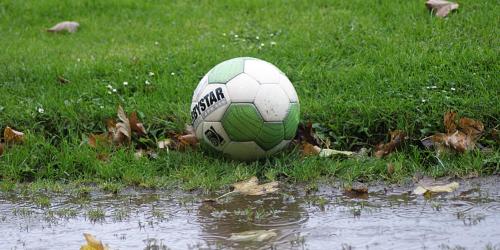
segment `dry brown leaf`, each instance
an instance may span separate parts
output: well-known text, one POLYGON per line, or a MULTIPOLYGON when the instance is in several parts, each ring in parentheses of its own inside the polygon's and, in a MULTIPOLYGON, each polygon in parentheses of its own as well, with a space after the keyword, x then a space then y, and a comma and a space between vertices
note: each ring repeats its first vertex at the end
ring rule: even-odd
POLYGON ((103 244, 102 241, 96 239, 93 235, 86 233, 84 233, 85 241, 86 239, 86 244, 81 246, 80 250, 109 250, 109 248, 108 246, 103 244))
POLYGON ((137 111, 136 113, 135 111, 131 113, 129 118, 131 130, 137 134, 138 136, 142 136, 146 134, 147 133, 145 129, 143 124, 139 122, 137 115, 137 111))
POLYGON ((129 143, 131 140, 131 131, 130 122, 121 105, 118 107, 117 114, 120 122, 116 123, 114 130, 113 128, 112 130, 112 141, 116 144, 120 144, 129 143))
POLYGON ((476 146, 476 142, 480 137, 484 130, 484 125, 479 121, 473 119, 462 117, 459 122, 458 129, 455 120, 455 116, 454 112, 447 112, 444 117, 444 123, 447 134, 439 133, 422 139, 421 141, 424 146, 429 147, 434 146, 439 154, 446 152, 450 149, 462 153, 474 149, 476 146))
POLYGON ((278 189, 279 182, 275 181, 259 185, 259 181, 258 181, 257 177, 254 176, 247 180, 239 182, 233 184, 234 189, 233 192, 237 192, 246 195, 250 195, 254 196, 258 195, 262 195, 275 192, 280 189, 278 189))
POLYGON ((407 139, 407 138, 404 132, 400 130, 390 131, 389 133, 391 137, 390 142, 389 142, 385 144, 381 143, 376 146, 374 154, 377 158, 381 158, 393 152, 403 141, 407 139))
POLYGON ((277 236, 277 234, 274 229, 269 229, 271 230, 254 230, 246 231, 238 233, 232 233, 231 235, 228 239, 232 241, 238 242, 247 241, 253 241, 262 242, 277 236))
POLYGON ((1 142, 0 144, 0 156, 3 154, 4 150, 4 146, 1 142))
POLYGON ((308 142, 304 142, 301 144, 302 148, 302 155, 304 156, 319 155, 321 151, 321 148, 312 144, 308 142))
POLYGON ((65 21, 63 22, 57 23, 57 24, 46 30, 49 32, 59 32, 66 31, 72 33, 76 32, 79 26, 79 24, 78 22, 70 21, 65 21))
POLYGON ((24 133, 11 129, 13 128, 7 127, 6 127, 4 131, 4 139, 6 143, 22 143, 24 140, 24 133))
POLYGON ((446 17, 450 12, 459 8, 459 4, 458 3, 442 0, 428 0, 425 4, 430 11, 434 12, 436 16, 442 17, 446 17))
POLYGON ((444 120, 443 122, 445 127, 446 133, 451 134, 449 133, 454 133, 456 130, 456 124, 455 120, 457 112, 446 112, 444 116, 444 120))
POLYGON ((459 122, 459 126, 460 130, 466 134, 473 141, 477 140, 480 137, 484 130, 484 126, 482 122, 472 119, 464 117, 462 117, 459 122))
POLYGON ((106 134, 90 134, 88 139, 88 143, 91 147, 96 148, 100 145, 109 145, 109 136, 106 134))
POLYGON ((459 183, 455 182, 450 183, 445 185, 440 185, 426 186, 422 185, 417 187, 413 192, 414 194, 418 195, 422 195, 428 193, 428 192, 433 193, 453 192, 454 191, 459 188, 459 183))

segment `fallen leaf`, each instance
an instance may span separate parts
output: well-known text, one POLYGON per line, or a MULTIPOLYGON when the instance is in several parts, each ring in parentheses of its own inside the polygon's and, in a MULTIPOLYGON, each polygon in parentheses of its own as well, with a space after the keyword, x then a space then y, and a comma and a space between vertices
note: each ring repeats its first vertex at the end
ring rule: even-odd
POLYGON ((407 138, 404 132, 400 130, 390 131, 389 133, 391 137, 389 142, 385 144, 381 143, 376 146, 374 154, 376 158, 381 158, 393 152, 403 141, 407 139, 407 138))
POLYGON ((443 121, 445 127, 446 133, 451 134, 449 133, 454 133, 456 130, 456 123, 455 121, 457 112, 448 112, 446 113, 445 113, 443 121))
POLYGON ((4 150, 4 146, 1 142, 0 144, 0 156, 3 154, 4 150))
POLYGON ((348 156, 348 157, 356 155, 355 154, 355 152, 349 151, 342 151, 330 149, 321 149, 319 153, 319 156, 322 157, 329 157, 337 155, 348 156))
POLYGON ((135 111, 131 113, 129 118, 131 130, 135 132, 138 136, 142 136, 146 134, 147 133, 145 129, 143 124, 139 122, 137 115, 137 111, 136 113, 135 111))
POLYGON ((231 192, 235 192, 240 193, 246 195, 251 195, 253 196, 262 195, 275 192, 280 189, 278 189, 279 182, 275 181, 259 185, 259 181, 258 181, 257 177, 254 176, 247 180, 239 182, 233 184, 234 190, 231 192))
POLYGON ((419 195, 423 195, 429 192, 432 193, 437 193, 452 192, 459 188, 459 183, 455 182, 453 182, 445 185, 420 186, 418 186, 413 192, 414 194, 419 195))
POLYGON ((79 24, 78 22, 70 21, 66 21, 58 23, 56 25, 52 27, 47 30, 49 32, 59 32, 66 31, 72 33, 76 32, 79 26, 79 24))
POLYGON ((308 142, 303 142, 301 143, 301 147, 302 155, 304 156, 319 155, 320 151, 321 153, 321 148, 312 144, 308 142))
POLYGON ((22 143, 24 140, 24 133, 11 129, 13 128, 7 127, 6 127, 4 131, 4 139, 6 143, 22 143))
POLYGON ((86 244, 81 246, 80 250, 109 250, 109 248, 108 246, 103 244, 102 241, 96 239, 93 235, 86 233, 84 233, 85 241, 86 239, 86 244))
POLYGON ((131 129, 130 122, 123 109, 120 104, 119 108, 118 106, 117 114, 120 122, 116 123, 115 127, 111 128, 112 136, 112 141, 116 144, 120 144, 129 143, 131 140, 131 133, 132 135, 131 129))
POLYGON ((304 142, 312 144, 316 144, 316 142, 311 122, 307 122, 304 126, 304 124, 300 124, 297 131, 297 135, 296 138, 297 138, 299 142, 303 143, 304 142))
POLYGON ((195 130, 194 130, 193 126, 189 125, 186 125, 185 134, 182 135, 178 137, 179 141, 185 146, 193 146, 197 144, 198 143, 198 139, 197 139, 195 130))
POLYGON ((442 17, 446 17, 451 11, 458 9, 459 5, 458 3, 442 0, 428 0, 425 4, 430 11, 434 12, 436 16, 442 17))
POLYGON ((238 233, 232 233, 231 235, 228 239, 232 241, 238 242, 245 241, 255 241, 260 242, 265 241, 277 236, 277 234, 274 229, 269 229, 271 230, 254 230, 246 231, 238 233))
POLYGON ((70 81, 62 76, 57 76, 57 79, 60 84, 65 84, 70 83, 70 81))
POLYGON ((426 147, 435 147, 438 153, 439 154, 451 150, 462 153, 476 148, 476 142, 480 137, 484 130, 484 125, 479 121, 464 117, 460 119, 458 127, 455 122, 455 112, 447 112, 444 117, 444 123, 447 134, 439 133, 422 139, 421 142, 426 147))
POLYGON ((164 139, 166 140, 161 140, 157 142, 157 147, 160 149, 168 149, 172 143, 172 140, 170 139, 164 139))
POLYGON ((100 145, 109 145, 109 136, 105 134, 90 134, 88 139, 88 143, 91 147, 96 148, 100 145))

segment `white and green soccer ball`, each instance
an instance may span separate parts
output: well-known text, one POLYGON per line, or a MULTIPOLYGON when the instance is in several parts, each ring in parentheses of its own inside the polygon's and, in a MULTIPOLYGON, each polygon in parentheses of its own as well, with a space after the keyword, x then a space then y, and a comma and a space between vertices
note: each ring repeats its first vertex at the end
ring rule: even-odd
POLYGON ((285 148, 294 137, 299 123, 299 101, 295 89, 285 74, 272 64, 256 58, 241 57, 225 61, 215 66, 202 78, 194 92, 191 107, 191 114, 194 128, 198 139, 232 158, 242 160, 254 160, 271 155, 285 148))

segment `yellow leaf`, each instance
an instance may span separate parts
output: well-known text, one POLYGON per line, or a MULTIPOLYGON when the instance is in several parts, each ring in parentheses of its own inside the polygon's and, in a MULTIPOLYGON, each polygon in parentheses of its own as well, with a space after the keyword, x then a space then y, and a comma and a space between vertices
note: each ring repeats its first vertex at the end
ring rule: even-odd
POLYGON ((84 233, 84 236, 86 240, 87 244, 81 246, 80 250, 109 250, 109 248, 108 246, 103 244, 101 241, 96 239, 93 235, 86 233, 84 233))
POLYGON ((245 181, 238 182, 234 184, 233 183, 234 191, 232 192, 237 192, 246 195, 254 195, 252 196, 276 192, 278 189, 279 182, 275 181, 259 185, 258 179, 255 176, 245 181))
POLYGON ((229 236, 229 240, 238 242, 245 241, 256 241, 260 242, 271 239, 272 238, 277 236, 277 234, 274 229, 270 229, 272 230, 254 230, 246 231, 238 233, 232 233, 230 237, 229 236))
POLYGON ((24 133, 11 129, 13 128, 7 127, 6 127, 4 131, 4 138, 6 143, 22 143, 24 140, 24 133))
POLYGON ((453 182, 445 185, 423 186, 419 186, 412 192, 415 194, 419 195, 424 194, 428 192, 435 193, 439 193, 452 192, 459 188, 459 183, 455 182, 453 182))

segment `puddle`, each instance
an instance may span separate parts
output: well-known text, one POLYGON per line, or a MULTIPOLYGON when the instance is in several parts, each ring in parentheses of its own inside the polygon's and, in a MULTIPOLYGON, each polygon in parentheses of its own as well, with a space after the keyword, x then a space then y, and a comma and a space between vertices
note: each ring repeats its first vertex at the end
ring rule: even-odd
POLYGON ((21 198, 20 194, 0 193, 0 249, 78 249, 84 242, 83 232, 91 233, 114 249, 333 249, 453 249, 457 248, 476 249, 500 249, 500 176, 461 181, 460 188, 453 193, 433 196, 430 200, 409 193, 414 187, 370 187, 369 195, 357 197, 343 193, 340 189, 323 185, 313 194, 308 194, 301 188, 286 187, 278 194, 256 197, 231 196, 221 204, 202 202, 203 198, 192 194, 152 191, 127 190, 116 196, 92 192, 89 198, 79 198, 68 194, 50 195, 48 201, 35 203, 33 198, 21 198), (238 233, 250 230, 272 230, 277 235, 262 241, 233 241, 229 239, 232 233, 238 233))

